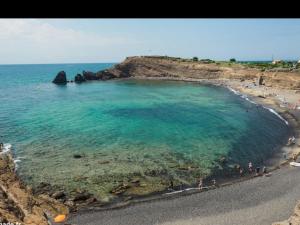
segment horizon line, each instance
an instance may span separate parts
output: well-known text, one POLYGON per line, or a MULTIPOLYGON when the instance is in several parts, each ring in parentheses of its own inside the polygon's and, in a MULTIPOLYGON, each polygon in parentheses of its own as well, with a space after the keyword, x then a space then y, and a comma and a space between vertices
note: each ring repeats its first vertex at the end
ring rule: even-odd
MULTIPOLYGON (((117 62, 69 62, 51 63, 4 63, 0 63, 0 66, 21 65, 53 65, 76 64, 102 64, 106 63, 115 64, 123 62, 121 61, 117 62)), ((240 60, 236 59, 236 62, 272 62, 272 60, 268 59, 247 60, 240 60)), ((280 59, 278 60, 287 61, 298 61, 298 59, 280 59)), ((231 60, 218 60, 210 59, 217 62, 228 62, 231 60)), ((198 58, 199 62, 202 59, 209 59, 207 58, 198 58)), ((183 59, 189 59, 189 58, 181 58, 183 59)), ((167 56, 170 57, 174 57, 172 56, 167 56)), ((274 59, 277 60, 279 59, 274 59)), ((196 55, 195 57, 197 57, 196 55)), ((174 58, 176 58, 175 56, 174 58)), ((182 57, 178 57, 180 58, 182 57)))

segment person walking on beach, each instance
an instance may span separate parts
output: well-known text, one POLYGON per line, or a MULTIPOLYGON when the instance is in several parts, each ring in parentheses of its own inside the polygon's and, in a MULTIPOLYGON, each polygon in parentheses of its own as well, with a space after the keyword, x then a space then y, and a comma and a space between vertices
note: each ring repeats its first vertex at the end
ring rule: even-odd
POLYGON ((253 167, 252 162, 249 162, 248 165, 249 173, 252 173, 253 171, 253 167))
POLYGON ((203 188, 203 178, 200 178, 198 186, 198 187, 201 191, 203 188))
POLYGON ((4 146, 2 142, 0 144, 0 153, 2 151, 3 147, 4 146))

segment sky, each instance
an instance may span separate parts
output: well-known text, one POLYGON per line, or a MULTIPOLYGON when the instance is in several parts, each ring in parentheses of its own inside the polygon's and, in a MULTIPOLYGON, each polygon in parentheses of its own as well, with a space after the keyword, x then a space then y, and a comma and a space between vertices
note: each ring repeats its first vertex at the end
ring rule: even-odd
POLYGON ((29 64, 52 63, 87 63, 120 62, 128 56, 145 55, 165 55, 186 58, 196 57, 200 58, 209 58, 215 60, 228 60, 233 57, 239 60, 269 60, 273 59, 300 60, 300 19, 0 19, 0 64, 29 64))

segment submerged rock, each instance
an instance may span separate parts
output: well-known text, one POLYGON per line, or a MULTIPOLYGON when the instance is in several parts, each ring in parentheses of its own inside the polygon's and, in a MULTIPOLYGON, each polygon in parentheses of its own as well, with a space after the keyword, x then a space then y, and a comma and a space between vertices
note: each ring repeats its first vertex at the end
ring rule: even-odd
POLYGON ((130 185, 126 183, 123 182, 122 184, 116 187, 112 190, 109 192, 116 195, 124 194, 122 193, 126 192, 126 190, 130 188, 130 185))
POLYGON ((53 197, 55 199, 62 199, 66 197, 65 193, 63 192, 65 191, 58 191, 54 193, 54 195, 53 193, 51 197, 53 197))
POLYGON ((81 74, 77 74, 74 79, 74 80, 76 83, 80 83, 86 81, 86 80, 81 74))
POLYGON ((52 192, 53 188, 51 185, 51 184, 44 182, 42 182, 38 184, 37 187, 34 188, 34 194, 43 194, 52 192))
POLYGON ((79 159, 77 158, 82 158, 83 156, 79 154, 75 154, 74 153, 73 158, 79 159))
POLYGON ((80 193, 76 193, 76 195, 75 195, 73 200, 74 202, 79 201, 85 201, 91 198, 92 196, 93 195, 87 192, 78 192, 80 193))
POLYGON ((52 82, 56 84, 66 84, 67 82, 66 73, 64 71, 60 71, 56 76, 52 82))

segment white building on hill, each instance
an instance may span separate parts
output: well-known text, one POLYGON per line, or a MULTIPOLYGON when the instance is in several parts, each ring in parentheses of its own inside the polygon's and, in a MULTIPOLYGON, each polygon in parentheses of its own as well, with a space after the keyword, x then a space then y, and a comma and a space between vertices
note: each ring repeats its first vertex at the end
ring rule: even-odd
POLYGON ((281 60, 273 60, 272 64, 275 64, 273 65, 278 64, 284 62, 281 60))

